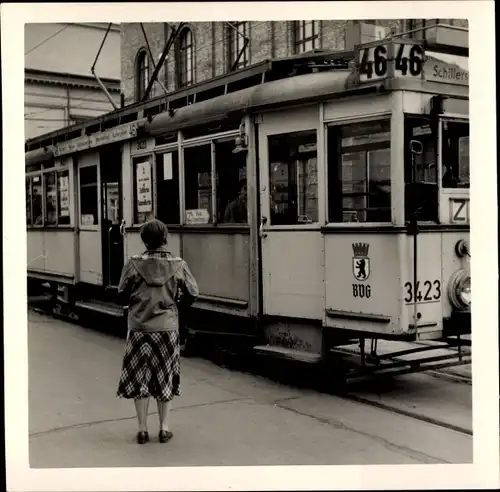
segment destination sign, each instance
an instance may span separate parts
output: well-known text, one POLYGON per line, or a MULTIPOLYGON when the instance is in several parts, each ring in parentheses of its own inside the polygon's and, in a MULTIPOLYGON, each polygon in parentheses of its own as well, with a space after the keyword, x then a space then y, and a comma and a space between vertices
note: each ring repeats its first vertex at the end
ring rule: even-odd
POLYGON ((424 71, 424 78, 429 81, 458 85, 467 86, 469 85, 469 80, 468 59, 465 57, 451 56, 453 55, 446 56, 439 53, 428 53, 428 57, 425 64, 424 71))
POLYGON ((425 58, 424 48, 420 45, 394 41, 359 48, 357 60, 358 64, 359 78, 360 82, 368 82, 375 81, 389 77, 421 77, 425 58))
POLYGON ((109 130, 63 142, 58 143, 55 147, 54 154, 56 157, 93 148, 133 138, 137 135, 137 130, 138 124, 136 122, 118 126, 109 130))

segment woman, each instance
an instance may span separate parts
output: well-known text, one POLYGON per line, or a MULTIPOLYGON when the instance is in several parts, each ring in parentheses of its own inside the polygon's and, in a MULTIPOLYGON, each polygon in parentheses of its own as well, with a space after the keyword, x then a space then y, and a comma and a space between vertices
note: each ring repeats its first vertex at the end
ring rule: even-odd
POLYGON ((158 220, 152 220, 142 226, 140 234, 146 250, 143 254, 133 256, 123 269, 118 291, 120 303, 128 306, 128 333, 122 371, 117 393, 118 397, 134 399, 139 427, 137 435, 137 443, 143 444, 149 440, 147 424, 148 407, 150 396, 157 400, 159 416, 159 440, 163 443, 167 442, 173 435, 169 427, 168 420, 172 398, 180 394, 180 359, 178 305, 186 307, 192 304, 199 294, 198 286, 185 261, 170 254, 166 249, 168 231, 166 225, 158 220))

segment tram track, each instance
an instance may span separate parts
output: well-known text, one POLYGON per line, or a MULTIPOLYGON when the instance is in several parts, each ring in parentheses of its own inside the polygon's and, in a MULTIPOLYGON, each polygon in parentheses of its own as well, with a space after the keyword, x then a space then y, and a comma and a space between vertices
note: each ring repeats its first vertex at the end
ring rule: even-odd
POLYGON ((387 411, 396 414, 408 417, 412 419, 424 422, 454 431, 466 435, 473 436, 473 431, 462 426, 457 425, 438 419, 407 410, 405 410, 380 402, 376 402, 366 398, 355 395, 339 396, 339 397, 345 400, 360 403, 369 406, 387 411))
MULTIPOLYGON (((213 361, 216 365, 220 365, 231 370, 238 370, 256 375, 286 385, 294 387, 304 387, 324 394, 328 394, 337 398, 405 417, 469 436, 473 435, 472 429, 446 420, 419 412, 418 408, 413 410, 375 399, 378 395, 375 391, 372 398, 355 394, 359 388, 358 383, 367 383, 369 379, 356 381, 344 388, 335 388, 329 385, 327 389, 321 384, 316 383, 314 370, 307 375, 307 370, 299 369, 298 376, 294 369, 295 364, 287 365, 285 360, 281 358, 281 362, 285 362, 281 370, 274 368, 270 371, 263 369, 258 365, 249 370, 238 368, 239 363, 231 364, 222 364, 213 361)), ((438 374, 432 374, 429 370, 418 374, 440 379, 447 384, 458 384, 471 385, 470 381, 457 378, 452 381, 446 373, 442 376, 438 374)), ((377 380, 376 376, 370 381, 375 385, 377 380)), ((412 373, 405 375, 410 377, 416 374, 412 373)))

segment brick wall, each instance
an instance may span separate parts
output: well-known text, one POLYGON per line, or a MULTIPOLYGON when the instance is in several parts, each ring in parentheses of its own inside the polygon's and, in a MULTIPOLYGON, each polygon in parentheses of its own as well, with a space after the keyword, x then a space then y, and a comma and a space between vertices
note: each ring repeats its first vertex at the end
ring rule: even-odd
MULTIPOLYGON (((135 101, 135 85, 136 63, 137 55, 140 49, 147 49, 145 38, 139 23, 126 23, 121 25, 121 88, 125 98, 125 104, 129 104, 135 101)), ((144 25, 150 48, 156 64, 159 60, 165 43, 165 27, 164 23, 149 23, 144 25)), ((152 96, 159 95, 164 92, 157 82, 155 83, 151 92, 152 96)), ((158 79, 165 84, 165 70, 161 69, 158 79)), ((150 62, 150 75, 154 69, 150 62)))
POLYGON ((267 59, 272 59, 272 41, 273 23, 269 21, 265 22, 261 21, 251 22, 249 31, 250 43, 250 63, 257 63, 267 59))
MULTIPOLYGON (((192 30, 194 43, 195 82, 201 82, 228 72, 228 49, 226 24, 219 22, 195 22, 187 25, 192 30)), ((292 23, 287 21, 253 21, 249 25, 250 48, 249 60, 252 65, 266 59, 286 57, 294 54, 292 23)), ((121 57, 122 87, 126 105, 135 101, 135 66, 138 50, 147 46, 139 23, 135 23, 122 24, 121 43, 121 57)), ((322 20, 320 28, 320 48, 327 50, 343 50, 346 45, 346 31, 356 21, 322 20)), ((170 27, 165 23, 145 23, 144 26, 155 61, 159 60, 170 32, 170 27)), ((170 92, 177 88, 175 50, 171 49, 165 65, 159 73, 159 78, 170 92)), ((395 31, 409 30, 410 20, 377 20, 361 21, 386 26, 395 31)), ((448 23, 453 25, 467 27, 467 19, 439 19, 439 23, 448 23)), ((152 91, 152 96, 164 93, 159 85, 155 84, 152 91)), ((436 19, 427 20, 427 24, 434 23, 436 19)), ((421 22, 417 21, 414 28, 421 26, 421 22)))

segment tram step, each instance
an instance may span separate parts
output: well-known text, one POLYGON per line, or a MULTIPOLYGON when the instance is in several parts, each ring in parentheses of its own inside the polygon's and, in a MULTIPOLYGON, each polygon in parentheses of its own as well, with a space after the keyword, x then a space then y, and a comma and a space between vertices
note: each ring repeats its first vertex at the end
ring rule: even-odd
POLYGON ((50 295, 40 295, 36 296, 32 296, 28 297, 28 304, 36 303, 40 303, 47 302, 52 300, 52 296, 50 295))
POLYGON ((118 318, 124 317, 124 313, 123 309, 119 306, 112 304, 95 301, 78 301, 74 304, 77 308, 111 316, 118 318))
POLYGON ((277 357, 292 360, 309 363, 318 363, 321 359, 321 355, 319 354, 296 350, 278 346, 264 345, 254 346, 254 351, 261 355, 264 355, 277 357))

